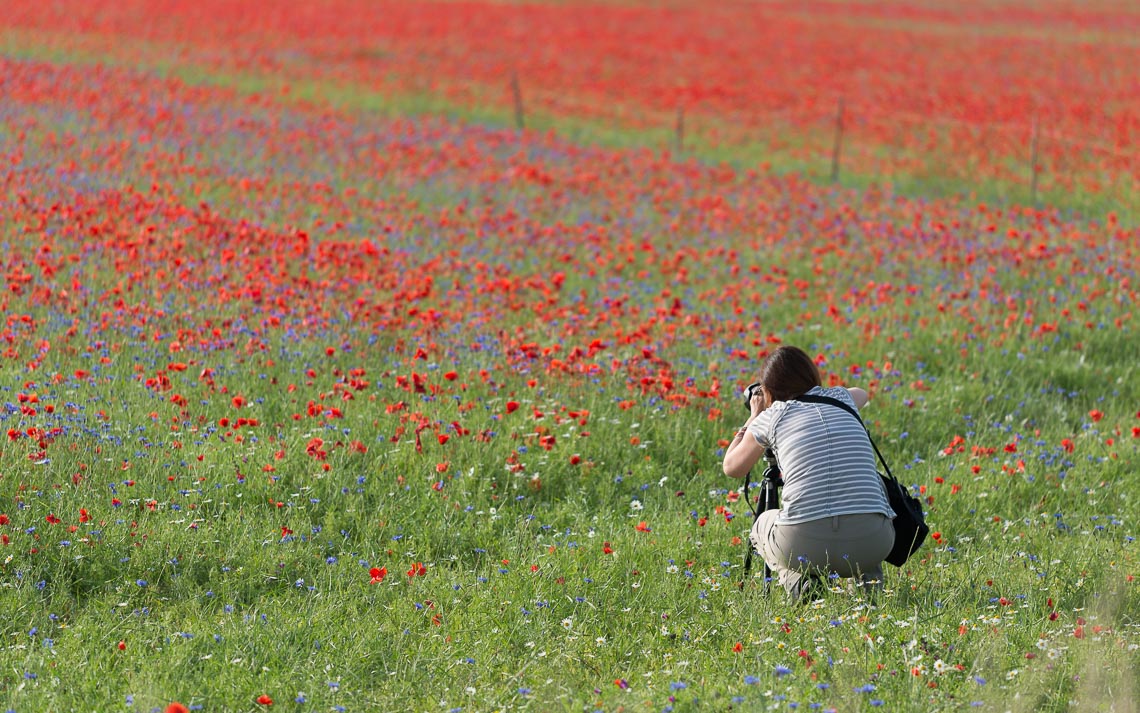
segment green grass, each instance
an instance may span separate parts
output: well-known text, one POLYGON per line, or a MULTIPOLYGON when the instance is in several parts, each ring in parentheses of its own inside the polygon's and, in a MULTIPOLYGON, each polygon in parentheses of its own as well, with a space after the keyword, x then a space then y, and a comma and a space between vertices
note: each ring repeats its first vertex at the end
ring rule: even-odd
MULTIPOLYGON (((744 317, 686 294, 705 326, 735 317, 833 359, 828 368, 876 394, 863 415, 898 476, 923 492, 939 542, 930 541, 905 568, 888 570, 885 591, 872 601, 849 593, 840 581, 812 602, 790 603, 754 576, 739 587, 749 515, 720 469, 721 445, 745 417, 734 388, 758 366, 747 333, 737 345, 701 345, 699 326, 681 329, 666 355, 680 378, 722 379, 720 395, 683 410, 641 395, 625 372, 547 376, 542 361, 510 367, 496 350, 513 330, 547 344, 567 339, 558 327, 524 310, 491 325, 414 335, 343 323, 334 329, 258 330, 261 352, 241 324, 222 333, 233 347, 168 353, 169 336, 208 309, 215 322, 243 315, 244 305, 191 294, 164 314, 146 307, 144 326, 103 292, 124 278, 110 257, 76 247, 70 273, 90 291, 72 315, 9 295, 9 314, 28 313, 40 325, 33 338, 17 321, 6 326, 23 357, 0 361, 4 405, 35 391, 40 413, 0 412, 13 432, 0 449, 0 532, 12 538, 0 556, 0 700, 11 711, 161 710, 174 699, 203 710, 265 711, 256 699, 268 694, 275 710, 789 710, 793 709, 882 710, 1135 710, 1140 672, 1136 473, 1139 400, 1131 287, 1137 268, 1126 245, 1076 248, 1074 256, 1015 267, 1003 231, 975 237, 991 264, 949 266, 860 252, 812 257, 825 240, 802 211, 789 210, 785 235, 770 248, 806 293, 769 294, 744 317), (801 315, 872 283, 921 287, 917 297, 855 303, 849 320, 805 320, 801 315), (350 369, 366 368, 369 381, 340 419, 308 417, 308 402, 331 404, 350 369), (191 363, 170 380, 192 405, 186 414, 140 381, 177 357, 191 363), (437 397, 403 390, 395 376, 451 368, 461 375, 437 397), (944 296, 965 286, 1015 298, 1017 319, 1004 331, 989 329, 1011 308, 975 295, 957 302, 944 296), (17 433, 48 422, 74 429, 43 448, 17 433), (123 318, 123 326, 69 338, 67 326, 123 318), (1033 335, 1021 315, 1062 322, 1050 339, 1033 335), (454 421, 483 438, 435 439, 454 421), (443 344, 426 361, 412 357, 418 338, 443 344), (1088 316, 1061 321, 1058 310, 1087 299, 1088 316), (413 440, 415 411, 428 422, 420 454, 413 440), (42 366, 26 368, 42 337, 51 343, 42 366), (305 449, 318 436, 325 442, 328 468, 305 449), (479 353, 467 346, 484 335, 496 346, 479 353), (885 326, 880 338, 866 336, 863 320, 885 326), (257 427, 236 427, 238 414, 259 418, 257 427), (216 387, 198 376, 206 366, 216 370, 216 387), (371 584, 372 567, 387 568, 383 582, 371 584), (747 360, 725 355, 732 346, 748 349, 747 360), (325 353, 343 338, 357 349, 325 353), (231 406, 234 393, 250 398, 241 411, 231 406), (963 451, 942 454, 957 435, 963 451)), ((421 201, 417 216, 487 198, 546 224, 614 209, 596 196, 562 213, 515 186, 456 186, 444 178, 429 185, 360 180, 359 189, 382 198, 401 191, 421 201)), ((294 86, 291 96, 381 115, 421 110, 342 88, 294 86)), ((573 268, 560 300, 587 290, 586 306, 598 309, 614 269, 573 268)), ((681 290, 650 256, 638 256, 619 290, 681 290), (652 267, 644 285, 627 276, 652 267)), ((213 209, 238 218, 262 209, 224 184, 202 187, 213 209)), ((170 67, 191 82, 227 82, 244 92, 277 92, 265 79, 170 67)), ((662 217, 647 206, 628 207, 645 239, 676 248, 662 217)), ((731 285, 727 264, 693 258, 693 291, 731 285)), ((14 221, 0 230, 13 255, 34 255, 41 236, 14 221)), ((160 285, 151 272, 138 272, 129 299, 141 306, 160 285)), ((403 238, 430 253, 450 246, 422 225, 403 238)), ((1013 218, 1001 226, 1038 230, 1040 240, 1062 245, 1069 234, 1013 218)), ((267 225, 293 223, 306 206, 264 207, 267 225)), ((78 132, 87 124, 46 113, 39 131, 78 132)), ((638 359, 641 346, 613 344, 598 361, 638 359)), ((551 267, 493 255, 511 275, 551 267)), ((224 145, 216 165, 248 160, 240 146, 224 145)), ((97 60, 24 48, 17 51, 67 62, 97 60)), ((603 129, 559 125, 584 142, 603 129)), ((628 146, 636 139, 617 130, 598 139, 628 146)), ((193 180, 171 187, 193 206, 193 180)), ((722 241, 745 246, 756 236, 733 232, 722 241)), ((273 170, 249 157, 245 176, 273 170)), ((210 244, 191 244, 192 257, 211 257, 210 244)))
MULTIPOLYGON (((270 476, 258 470, 274 450, 259 427, 257 444, 213 437, 175 453, 161 421, 145 431, 153 453, 136 460, 128 447, 105 446, 103 454, 62 450, 45 466, 31 465, 17 447, 3 451, 5 512, 29 510, 41 555, 10 547, 0 572, 4 651, 0 687, 9 710, 118 709, 131 696, 138 711, 178 700, 213 710, 252 710, 263 693, 287 709, 435 708, 565 710, 634 708, 727 709, 739 695, 746 710, 785 700, 853 710, 885 699, 893 709, 956 710, 976 701, 1022 710, 1108 710, 1134 701, 1139 634, 1136 590, 1135 495, 1130 491, 1136 440, 1108 448, 1083 414, 1114 363, 1059 369, 1050 358, 992 360, 973 378, 927 373, 933 387, 910 409, 885 396, 866 410, 900 476, 936 497, 929 516, 944 544, 929 542, 907 568, 888 571, 888 589, 874 602, 849 595, 841 585, 814 602, 792 605, 754 580, 740 590, 744 507, 731 524, 715 512, 727 493, 713 441, 725 428, 695 413, 591 403, 590 467, 573 467, 536 449, 528 424, 471 414, 464 425, 500 429, 499 440, 419 457, 408 444, 371 442, 367 455, 333 451, 328 474, 295 447, 270 476), (978 429, 969 442, 1000 444, 1017 432, 1039 431, 1044 447, 1023 442, 1019 454, 935 456, 950 434, 965 431, 967 411, 978 429), (1076 433, 1076 451, 1063 480, 1030 465, 1037 478, 1012 470, 1013 460, 1052 453, 1062 437, 1076 433), (447 456, 461 474, 436 493, 424 465, 447 456), (502 458, 520 443, 531 443, 526 475, 506 473, 502 458), (371 585, 363 562, 390 570, 383 584, 371 585), (426 576, 411 578, 404 573, 415 561, 427 564, 426 576), (81 507, 93 520, 67 533, 81 507), (43 522, 49 511, 65 518, 57 527, 43 522), (110 504, 112 482, 123 505, 110 504), (629 448, 631 432, 646 446, 629 448), (690 512, 709 518, 702 528, 690 512)), ((278 442, 303 443, 321 428, 279 424, 268 429, 278 442)), ((366 409, 336 428, 362 437, 378 414, 366 409)), ((1130 388, 1098 405, 1113 414, 1136 403, 1130 388)), ((154 408, 109 386, 130 414, 154 408)), ((107 431, 125 436, 138 429, 116 419, 107 431)), ((450 419, 445 404, 428 405, 435 418, 450 419)), ((560 440, 573 440, 571 425, 553 428, 560 440)), ((257 385, 238 377, 232 385, 252 393, 257 385)), ((1127 347, 1123 337, 1106 355, 1121 356, 1127 347)))

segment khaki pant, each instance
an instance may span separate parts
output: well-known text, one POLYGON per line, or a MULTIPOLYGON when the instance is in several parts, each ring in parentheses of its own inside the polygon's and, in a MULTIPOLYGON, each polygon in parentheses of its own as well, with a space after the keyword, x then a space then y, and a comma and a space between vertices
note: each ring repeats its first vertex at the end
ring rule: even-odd
POLYGON ((883 579, 882 562, 893 546, 895 535, 892 521, 882 514, 856 514, 835 516, 796 524, 776 523, 780 510, 767 510, 758 517, 753 526, 750 537, 753 546, 778 578, 779 582, 791 596, 798 598, 812 577, 825 579, 833 575, 843 578, 852 578, 858 587, 881 589, 883 579))

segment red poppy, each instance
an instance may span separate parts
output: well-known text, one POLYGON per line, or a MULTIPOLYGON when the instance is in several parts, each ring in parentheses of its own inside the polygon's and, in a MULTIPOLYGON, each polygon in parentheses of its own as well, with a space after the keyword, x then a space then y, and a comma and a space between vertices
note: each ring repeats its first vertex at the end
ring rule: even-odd
POLYGON ((418 576, 426 576, 426 566, 419 562, 415 562, 407 572, 407 576, 410 578, 418 576))
POLYGON ((369 570, 370 578, 370 584, 377 584, 382 583, 387 574, 387 570, 383 567, 379 568, 374 567, 369 570))
POLYGON ((165 713, 189 713, 189 708, 186 706, 178 702, 172 702, 165 708, 165 713))
POLYGON ((327 452, 323 449, 324 443, 323 439, 314 436, 306 445, 306 454, 320 461, 324 461, 327 457, 327 452))
POLYGON ((273 705, 273 700, 268 694, 263 694, 256 699, 257 703, 264 706, 269 706, 273 705))

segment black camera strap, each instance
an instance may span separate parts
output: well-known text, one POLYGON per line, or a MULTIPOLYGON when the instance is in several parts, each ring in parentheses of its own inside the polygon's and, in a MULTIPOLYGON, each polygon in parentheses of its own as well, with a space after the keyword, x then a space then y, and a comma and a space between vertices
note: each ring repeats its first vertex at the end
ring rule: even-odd
POLYGON ((795 399, 802 402, 826 404, 835 406, 849 413, 860 423, 867 435, 871 445, 885 471, 888 478, 892 480, 898 480, 892 474, 888 465, 871 436, 869 431, 856 410, 839 400, 831 397, 811 394, 804 394, 795 399))

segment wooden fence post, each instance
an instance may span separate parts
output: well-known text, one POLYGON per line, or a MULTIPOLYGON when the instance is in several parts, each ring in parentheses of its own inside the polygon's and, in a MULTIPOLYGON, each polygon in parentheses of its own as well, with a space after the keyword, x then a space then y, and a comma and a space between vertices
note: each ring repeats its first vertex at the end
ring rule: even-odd
POLYGON ((1031 142, 1031 182, 1030 186, 1031 200, 1032 205, 1037 205, 1038 173, 1038 158, 1039 136, 1039 128, 1040 122, 1039 117, 1035 117, 1032 131, 1031 142))
POLYGON ((675 134, 676 151, 678 155, 682 153, 684 146, 684 104, 678 104, 676 113, 675 134))
POLYGON ((517 72, 512 72, 511 85, 514 103, 514 109, 516 128, 521 131, 525 128, 523 100, 517 74, 517 72))
POLYGON ((836 117, 836 127, 832 158, 831 173, 831 178, 832 182, 837 182, 839 178, 840 168, 840 162, 843 134, 843 125, 845 108, 844 105, 844 98, 841 96, 838 101, 836 117))

